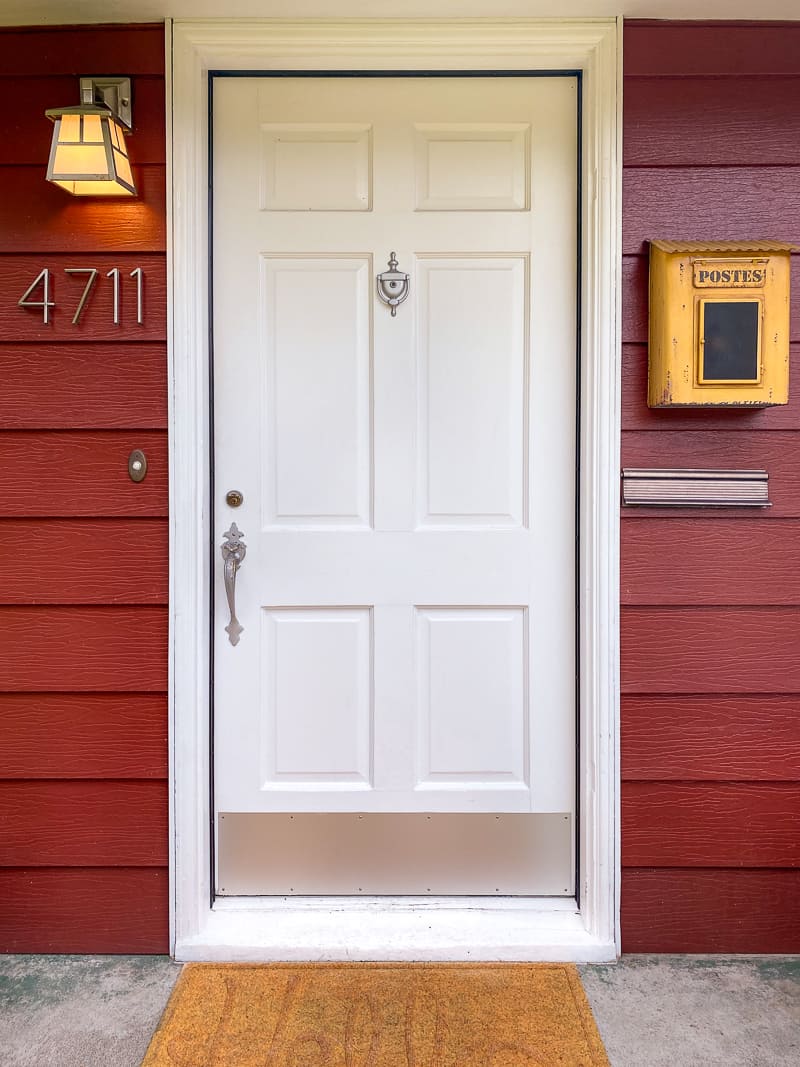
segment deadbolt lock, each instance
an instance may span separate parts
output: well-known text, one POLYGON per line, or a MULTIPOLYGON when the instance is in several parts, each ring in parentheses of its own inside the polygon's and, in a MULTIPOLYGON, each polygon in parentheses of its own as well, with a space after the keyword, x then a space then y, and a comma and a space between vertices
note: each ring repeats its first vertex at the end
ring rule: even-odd
POLYGON ((244 498, 242 493, 237 490, 229 490, 226 495, 226 503, 231 507, 239 507, 242 505, 244 498))

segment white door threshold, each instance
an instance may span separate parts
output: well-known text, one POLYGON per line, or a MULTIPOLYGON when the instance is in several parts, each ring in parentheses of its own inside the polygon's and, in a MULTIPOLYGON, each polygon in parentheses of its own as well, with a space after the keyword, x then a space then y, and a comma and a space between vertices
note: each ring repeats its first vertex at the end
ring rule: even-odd
POLYGON ((222 898, 207 912, 198 935, 176 941, 175 958, 179 961, 243 962, 356 961, 397 961, 608 962, 617 958, 613 941, 604 941, 588 932, 574 901, 557 900, 422 898, 290 898, 222 898))

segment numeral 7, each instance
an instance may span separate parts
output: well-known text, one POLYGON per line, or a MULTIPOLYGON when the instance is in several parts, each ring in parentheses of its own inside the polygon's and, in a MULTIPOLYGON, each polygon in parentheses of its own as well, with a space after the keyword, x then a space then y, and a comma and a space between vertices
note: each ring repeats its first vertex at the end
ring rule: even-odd
POLYGON ((98 273, 97 268, 65 268, 65 274, 86 274, 89 276, 85 287, 72 320, 72 324, 78 323, 92 289, 95 283, 98 273))

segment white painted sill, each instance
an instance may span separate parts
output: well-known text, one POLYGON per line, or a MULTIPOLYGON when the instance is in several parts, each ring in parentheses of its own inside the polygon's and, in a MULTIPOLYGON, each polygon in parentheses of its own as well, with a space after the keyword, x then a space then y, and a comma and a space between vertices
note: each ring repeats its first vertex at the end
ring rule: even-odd
POLYGON ((378 898, 353 899, 349 898, 220 898, 207 914, 201 932, 175 946, 178 961, 290 962, 309 961, 485 961, 606 962, 616 959, 614 941, 603 941, 588 933, 574 900, 540 899, 534 903, 527 899, 461 898, 378 898))

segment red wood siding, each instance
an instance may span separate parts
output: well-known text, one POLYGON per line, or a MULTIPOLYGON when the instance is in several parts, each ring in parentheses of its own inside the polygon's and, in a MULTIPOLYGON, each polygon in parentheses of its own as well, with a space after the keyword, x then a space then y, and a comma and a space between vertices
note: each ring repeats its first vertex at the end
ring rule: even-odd
POLYGON ((800 24, 626 22, 624 46, 623 315, 623 466, 764 468, 769 471, 772 508, 762 511, 622 509, 622 951, 785 952, 800 951, 800 923, 796 901, 800 882, 800 357, 800 258, 793 259, 792 380, 790 405, 766 411, 650 411, 646 405, 647 341, 647 242, 649 238, 711 239, 771 237, 800 243, 800 24))
POLYGON ((692 783, 678 782, 658 783, 625 782, 622 789, 623 805, 622 837, 624 865, 634 867, 723 867, 800 868, 800 835, 796 832, 800 815, 800 791, 795 783, 758 782, 692 783))
POLYGON ((643 782, 766 781, 790 782, 796 778, 800 760, 800 696, 775 694, 707 696, 679 694, 664 695, 625 695, 622 699, 622 774, 627 783, 643 782))
MULTIPOLYGON (((134 166, 138 198, 115 203, 112 214, 108 210, 108 203, 72 198, 72 202, 64 204, 65 193, 53 184, 42 181, 42 166, 46 166, 46 158, 42 164, 9 167, 3 178, 4 195, 0 205, 0 253, 24 249, 41 253, 140 252, 155 252, 166 247, 165 166, 134 166)), ((130 160, 135 161, 135 145, 130 137, 130 160)), ((137 112, 137 121, 147 118, 137 112)))
POLYGON ((138 516, 168 515, 166 433, 151 431, 10 431, 0 434, 0 474, 4 487, 4 514, 10 517, 25 516, 53 517, 138 516), (148 462, 147 476, 141 484, 132 482, 128 473, 128 460, 131 450, 144 449, 148 462))
POLYGON ((800 887, 800 871, 788 869, 667 869, 656 867, 641 869, 626 867, 622 875, 622 925, 625 952, 684 952, 709 953, 748 953, 756 950, 762 953, 782 953, 800 941, 800 909, 797 904, 800 887))
MULTIPOLYGON (((800 693, 800 608, 724 608, 703 606, 685 607, 626 607, 622 615, 621 638, 622 654, 621 693, 757 693, 761 692, 800 693)), ((725 597, 724 583, 717 583, 719 600, 725 597)), ((662 572, 664 582, 670 577, 662 572)), ((705 581, 714 582, 710 575, 705 581)))
POLYGON ((0 782, 0 849, 6 866, 81 867, 131 866, 144 867, 164 867, 167 861, 167 783, 163 781, 36 781, 0 782))
POLYGON ((626 561, 622 598, 625 605, 749 605, 800 606, 800 543, 795 519, 770 520, 734 515, 728 523, 712 518, 646 518, 624 524, 622 550, 626 561), (658 568, 653 566, 654 549, 658 554, 658 568))
MULTIPOLYGON (((52 281, 50 299, 56 301, 56 307, 50 313, 50 322, 43 325, 41 313, 22 312, 15 301, 5 303, 0 309, 0 334, 5 342, 36 342, 45 344, 105 341, 116 346, 121 336, 128 342, 166 342, 166 289, 165 260, 163 255, 107 252, 98 253, 82 250, 71 255, 46 252, 35 255, 9 255, 0 257, 0 286, 3 292, 22 294, 43 267, 50 268, 52 281), (79 323, 73 324, 72 320, 87 280, 85 275, 68 276, 63 268, 97 268, 99 276, 79 323), (126 285, 130 271, 142 267, 145 278, 143 291, 144 323, 137 325, 134 285, 126 285), (112 307, 112 285, 105 277, 112 268, 119 269, 121 276, 120 325, 113 324, 112 307)), ((107 351, 98 353, 97 360, 110 357, 107 351)), ((63 197, 67 195, 51 183, 51 187, 63 197)), ((89 206, 96 207, 97 201, 92 201, 89 206)))
POLYGON ((4 904, 0 912, 0 940, 6 951, 27 953, 162 953, 168 944, 167 869, 150 867, 115 867, 97 868, 68 866, 59 868, 0 868, 0 896, 4 904))
POLYGON ((12 553, 0 554, 0 586, 5 604, 166 604, 167 598, 168 562, 168 540, 167 519, 58 519, 30 522, 26 519, 0 520, 0 542, 7 544, 25 544, 29 558, 36 560, 35 574, 19 566, 19 559, 12 553), (148 574, 150 581, 142 582, 142 574, 148 574))
POLYGON ((0 693, 0 776, 3 780, 150 779, 165 779, 167 775, 167 723, 165 694, 119 693, 34 693, 0 693), (57 747, 51 743, 54 736, 60 738, 57 747))
MULTIPOLYGON (((67 102, 75 96, 75 81, 72 74, 54 75, 45 79, 29 71, 27 75, 0 80, 0 109, 4 126, 4 135, 0 142, 0 164, 23 165, 40 165, 42 157, 42 131, 41 120, 45 110, 54 106, 52 101, 67 102)), ((165 131, 164 82, 161 73, 151 76, 141 75, 136 78, 135 108, 137 119, 140 112, 148 117, 145 123, 137 122, 130 142, 138 167, 147 164, 164 165, 166 136, 165 131)), ((40 65, 32 64, 31 71, 40 65)), ((137 58, 137 66, 141 66, 141 60, 137 58)))
POLYGON ((33 607, 7 606, 0 609, 0 645, 5 650, 0 666, 0 692, 86 691, 95 692, 157 692, 166 690, 167 650, 167 613, 165 608, 131 606, 119 607, 33 607))
MULTIPOLYGON (((9 30, 3 45, 3 75, 16 79, 20 76, 35 77, 37 71, 52 78, 96 72, 98 56, 102 56, 104 69, 137 75, 133 88, 134 96, 138 93, 139 78, 149 76, 160 80, 163 86, 165 41, 162 27, 153 25, 131 26, 122 27, 102 26, 69 26, 53 28, 28 28, 9 30)), ((163 113, 152 116, 156 126, 162 119, 163 113)))
POLYGON ((37 339, 35 360, 31 360, 29 344, 0 344, 0 422, 5 429, 24 430, 47 428, 51 430, 86 429, 166 429, 166 413, 164 399, 165 353, 163 339, 159 343, 147 344, 133 343, 123 346, 110 342, 106 344, 43 344, 37 339), (53 382, 59 382, 59 390, 53 390, 53 382))
POLYGON ((167 653, 168 538, 167 532, 166 235, 164 30, 158 26, 0 30, 0 480, 3 505, 0 514, 0 891, 0 950, 18 952, 163 952, 168 950, 167 653), (98 54, 104 70, 132 75, 135 128, 129 144, 139 195, 134 201, 77 200, 44 180, 51 130, 44 108, 78 102, 78 75, 96 72, 98 54), (51 323, 16 302, 44 267, 52 271, 51 323), (80 323, 71 321, 87 277, 65 274, 66 267, 96 267, 100 273, 80 323), (142 447, 150 463, 146 480, 137 486, 127 476, 128 454, 142 447), (121 275, 121 324, 112 322, 112 287, 105 275, 116 267, 121 275), (129 272, 143 268, 144 323, 136 323, 136 289, 129 272))

